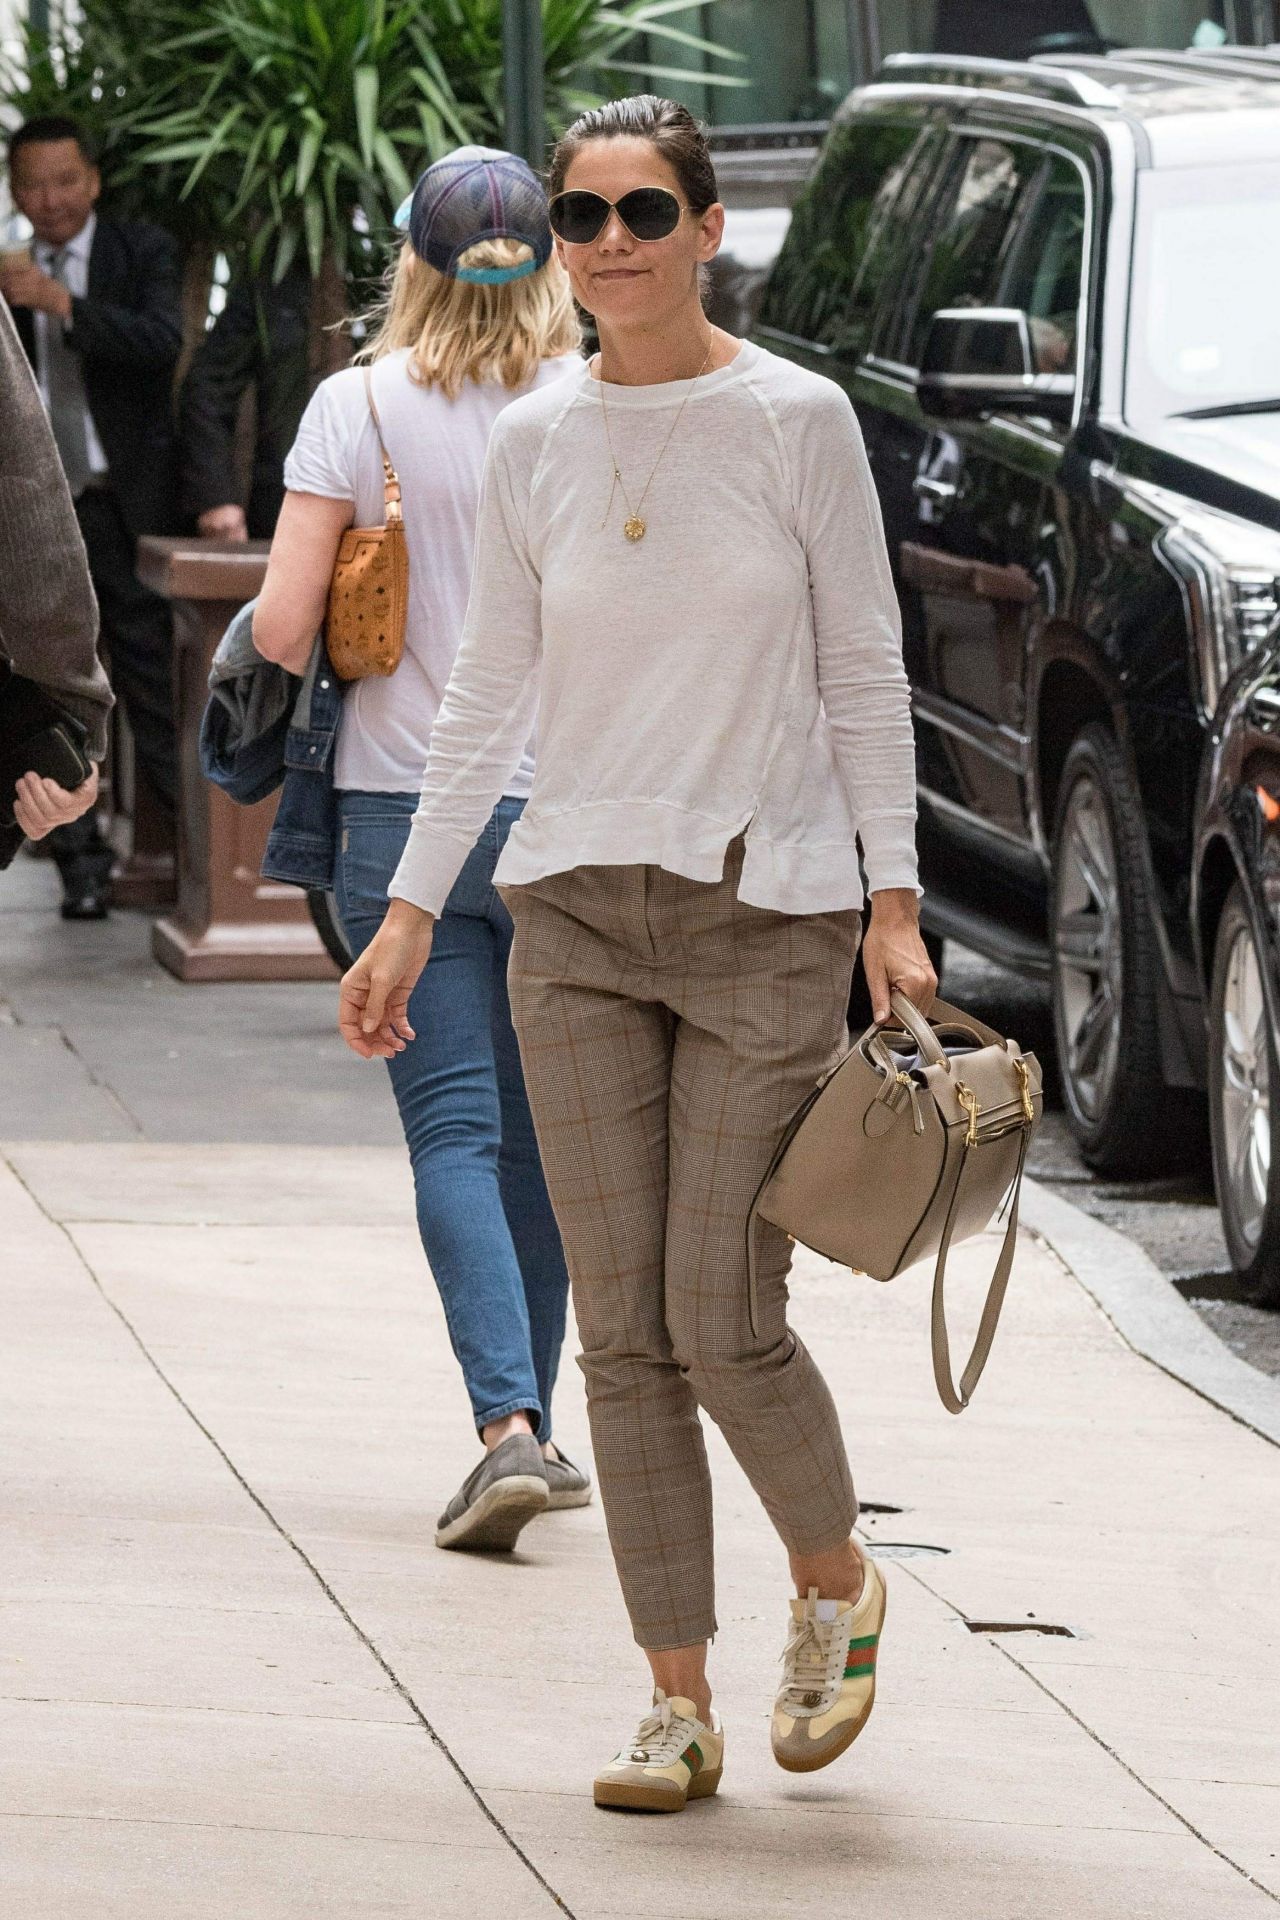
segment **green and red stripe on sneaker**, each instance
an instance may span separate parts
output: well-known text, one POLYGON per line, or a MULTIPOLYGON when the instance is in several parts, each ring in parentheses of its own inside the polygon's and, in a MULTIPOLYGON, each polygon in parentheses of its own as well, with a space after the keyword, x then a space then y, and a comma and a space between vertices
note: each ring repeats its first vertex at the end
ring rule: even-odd
POLYGON ((879 1634, 875 1633, 850 1639, 843 1678, 867 1677, 873 1673, 875 1668, 879 1634))
POLYGON ((688 1767, 691 1777, 695 1777, 704 1765, 704 1756, 696 1740, 691 1741, 678 1758, 688 1767))

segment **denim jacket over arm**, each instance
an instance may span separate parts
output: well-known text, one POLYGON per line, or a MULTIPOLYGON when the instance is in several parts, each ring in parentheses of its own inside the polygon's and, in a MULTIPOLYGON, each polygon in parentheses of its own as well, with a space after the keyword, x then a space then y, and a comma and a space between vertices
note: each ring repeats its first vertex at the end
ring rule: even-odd
POLYGON ((336 847, 337 805, 333 779, 333 753, 342 707, 343 690, 328 658, 322 636, 317 636, 305 674, 300 678, 258 655, 252 644, 253 601, 238 612, 220 643, 210 673, 210 694, 199 739, 203 774, 241 804, 254 804, 280 787, 280 798, 261 866, 261 877, 311 889, 328 889, 332 884, 336 847))
POLYGON ((261 867, 261 877, 308 888, 328 890, 333 883, 338 825, 338 810, 333 771, 334 748, 342 709, 342 686, 329 660, 322 636, 318 637, 297 697, 285 743, 283 788, 261 867))

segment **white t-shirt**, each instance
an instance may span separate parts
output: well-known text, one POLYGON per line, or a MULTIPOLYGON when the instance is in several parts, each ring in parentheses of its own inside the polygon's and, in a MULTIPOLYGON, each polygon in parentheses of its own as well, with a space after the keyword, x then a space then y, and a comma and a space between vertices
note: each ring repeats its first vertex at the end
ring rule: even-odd
POLYGON ((613 485, 600 386, 582 366, 571 380, 517 402, 495 426, 488 455, 467 628, 432 739, 419 808, 390 893, 437 913, 537 720, 538 765, 530 799, 501 856, 496 879, 517 885, 584 864, 653 863, 697 881, 721 878, 727 844, 746 830, 740 897, 751 905, 803 915, 860 904, 859 839, 871 890, 916 886, 913 729, 897 607, 875 492, 853 407, 837 384, 747 342, 729 365, 691 382, 605 389, 612 443, 633 503, 652 472, 641 543, 624 539, 624 493, 613 485))
MULTIPOLYGON (((457 652, 468 601, 482 471, 492 422, 515 398, 559 381, 582 366, 576 353, 544 362, 531 384, 513 391, 493 382, 466 384, 455 401, 410 380, 407 348, 381 358, 372 368, 373 391, 389 456, 400 478, 410 577, 404 656, 394 676, 357 681, 346 691, 336 747, 335 780, 338 789, 417 793, 429 751, 431 734, 457 652)), ((283 469, 288 490, 355 502, 354 525, 380 525, 384 517, 383 473, 376 432, 368 409, 362 368, 340 370, 316 388, 283 469)), ((531 791, 533 764, 531 744, 504 780, 502 792, 523 798, 531 791)))

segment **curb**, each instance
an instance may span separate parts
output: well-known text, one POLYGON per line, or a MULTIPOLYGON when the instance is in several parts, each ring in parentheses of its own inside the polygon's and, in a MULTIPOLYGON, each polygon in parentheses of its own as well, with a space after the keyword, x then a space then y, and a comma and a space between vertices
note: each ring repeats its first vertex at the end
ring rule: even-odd
POLYGON ((1128 1345, 1140 1355, 1270 1443, 1280 1447, 1280 1383, 1259 1372, 1223 1346, 1140 1246, 1029 1176, 1023 1181, 1021 1222, 1051 1247, 1128 1345))

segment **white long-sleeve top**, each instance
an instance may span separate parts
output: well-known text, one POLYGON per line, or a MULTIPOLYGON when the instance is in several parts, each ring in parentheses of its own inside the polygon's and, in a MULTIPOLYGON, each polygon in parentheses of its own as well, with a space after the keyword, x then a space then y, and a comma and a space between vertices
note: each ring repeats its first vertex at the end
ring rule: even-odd
POLYGON ((856 840, 861 839, 869 890, 916 886, 914 745, 898 615, 875 494, 856 418, 839 386, 747 342, 729 365, 691 382, 604 387, 614 451, 633 505, 658 461, 644 508, 646 538, 627 542, 623 490, 614 486, 598 384, 588 370, 512 403, 494 422, 483 483, 471 592, 461 646, 433 732, 418 811, 390 892, 437 914, 536 725, 535 775, 525 811, 508 838, 495 878, 513 886, 585 864, 655 864, 696 881, 720 879, 727 844, 747 830, 739 897, 755 906, 804 915, 862 904, 856 840), (660 461, 659 452, 686 395, 689 402, 660 461))

